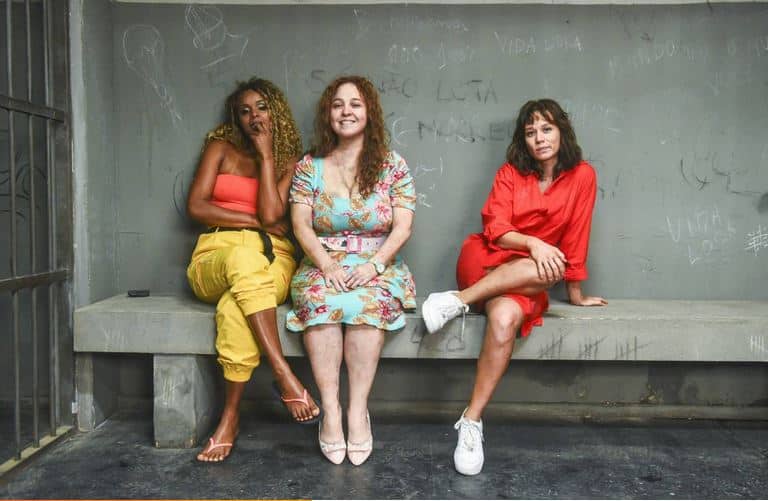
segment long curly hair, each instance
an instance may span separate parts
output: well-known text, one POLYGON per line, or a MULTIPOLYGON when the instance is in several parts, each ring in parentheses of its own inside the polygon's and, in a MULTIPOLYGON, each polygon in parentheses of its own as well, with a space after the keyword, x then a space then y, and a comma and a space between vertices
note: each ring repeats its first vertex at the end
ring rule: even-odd
POLYGON ((371 194, 383 168, 383 163, 389 151, 389 138, 384 124, 384 120, 378 92, 370 80, 361 76, 342 76, 337 78, 326 87, 318 103, 314 125, 314 143, 309 152, 312 156, 326 157, 338 144, 338 138, 331 128, 330 121, 331 104, 334 96, 341 85, 348 83, 355 85, 361 95, 366 106, 367 114, 367 122, 364 131, 364 137, 363 148, 358 159, 358 172, 356 180, 358 184, 360 194, 364 198, 371 194))
POLYGON ((525 138, 525 126, 534 123, 534 116, 537 112, 560 130, 560 146, 558 154, 558 161, 553 176, 557 177, 560 173, 571 169, 582 161, 582 150, 578 144, 574 130, 568 115, 557 102, 551 99, 540 99, 526 102, 519 111, 513 136, 512 141, 507 150, 506 160, 511 164, 523 175, 535 174, 540 180, 543 174, 543 170, 539 164, 531 155, 528 149, 525 138))
POLYGON ((260 155, 241 127, 237 112, 241 96, 244 92, 249 90, 257 92, 265 99, 270 116, 273 132, 273 151, 275 162, 275 168, 278 179, 287 171, 286 164, 289 159, 299 157, 302 152, 302 143, 299 131, 285 97, 281 90, 271 82, 265 79, 253 77, 247 81, 238 83, 236 88, 225 100, 225 111, 226 121, 211 131, 206 135, 204 147, 213 140, 223 140, 248 153, 260 162, 260 155))

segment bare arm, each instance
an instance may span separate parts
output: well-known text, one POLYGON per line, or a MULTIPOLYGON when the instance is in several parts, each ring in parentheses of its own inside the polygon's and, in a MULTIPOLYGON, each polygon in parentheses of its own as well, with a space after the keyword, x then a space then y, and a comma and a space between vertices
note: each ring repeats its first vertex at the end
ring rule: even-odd
POLYGON ((582 306, 600 306, 607 305, 607 302, 604 298, 595 296, 584 296, 581 287, 581 282, 577 281, 567 281, 566 285, 569 301, 572 304, 582 306))
POLYGON ((228 144, 222 141, 213 141, 206 148, 201 157, 195 177, 190 188, 187 206, 188 213, 194 220, 210 226, 222 226, 242 228, 262 228, 260 220, 254 215, 222 208, 211 203, 212 196, 217 174, 221 165, 225 159, 228 144))
POLYGON ((291 218, 295 235, 303 249, 310 259, 321 271, 325 275, 326 286, 332 286, 338 291, 348 291, 346 284, 347 274, 331 257, 322 245, 313 228, 312 223, 312 207, 308 205, 300 203, 293 203, 291 206, 291 218))
POLYGON ((280 179, 276 180, 275 162, 273 151, 273 136, 272 129, 267 126, 262 125, 259 132, 255 137, 254 142, 261 158, 261 165, 259 173, 259 184, 257 200, 258 217, 264 225, 271 225, 280 221, 285 217, 288 206, 288 194, 297 157, 288 159, 285 171, 280 179))
POLYGON ((273 224, 285 218, 288 207, 288 194, 290 189, 296 158, 290 158, 286 169, 279 181, 275 182, 275 171, 272 166, 272 162, 263 161, 259 177, 259 188, 257 200, 259 218, 265 224, 273 224))
POLYGON ((412 232, 412 227, 414 216, 414 211, 399 207, 393 207, 393 219, 392 228, 386 240, 372 258, 378 262, 386 264, 390 263, 410 237, 412 232))

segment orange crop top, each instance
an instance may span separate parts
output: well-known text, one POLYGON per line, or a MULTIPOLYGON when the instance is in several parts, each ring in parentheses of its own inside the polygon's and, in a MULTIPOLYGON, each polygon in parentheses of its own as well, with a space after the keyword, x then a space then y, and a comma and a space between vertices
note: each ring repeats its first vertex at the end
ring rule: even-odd
POLYGON ((258 209, 256 205, 259 181, 254 178, 230 174, 218 174, 215 183, 212 195, 211 203, 219 207, 239 212, 251 214, 256 214, 258 209))

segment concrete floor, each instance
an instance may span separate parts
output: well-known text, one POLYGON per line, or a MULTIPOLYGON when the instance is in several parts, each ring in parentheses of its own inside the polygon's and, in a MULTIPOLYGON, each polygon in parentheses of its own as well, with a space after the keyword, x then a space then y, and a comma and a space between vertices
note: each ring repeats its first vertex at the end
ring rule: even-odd
POLYGON ((24 467, 0 480, 0 498, 281 498, 344 499, 435 498, 440 499, 543 498, 763 498, 768 497, 768 422, 654 421, 627 423, 496 421, 486 423, 486 466, 481 474, 472 478, 458 475, 451 464, 456 435, 450 422, 439 424, 415 424, 372 416, 375 440, 373 457, 361 467, 331 465, 320 455, 316 441, 316 429, 244 415, 234 453, 223 464, 201 464, 194 461, 195 450, 162 450, 153 448, 151 415, 146 412, 122 412, 92 433, 70 435, 24 467))

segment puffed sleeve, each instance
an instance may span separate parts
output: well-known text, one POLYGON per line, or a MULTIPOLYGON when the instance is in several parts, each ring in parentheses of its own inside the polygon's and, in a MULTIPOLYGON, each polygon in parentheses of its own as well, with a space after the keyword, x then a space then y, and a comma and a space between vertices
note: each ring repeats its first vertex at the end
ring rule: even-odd
POLYGON ((566 227, 558 247, 565 254, 567 261, 566 269, 564 277, 566 281, 582 281, 587 279, 588 273, 586 265, 587 260, 593 210, 596 198, 597 185, 595 172, 591 165, 584 163, 577 167, 580 171, 573 173, 578 175, 574 187, 577 193, 574 202, 574 208, 570 219, 566 227))
POLYGON ((313 208, 316 194, 315 171, 311 156, 307 155, 297 162, 292 180, 289 198, 290 203, 299 203, 308 205, 313 208))
POLYGON ((406 162, 400 155, 393 151, 390 153, 391 163, 391 167, 390 174, 392 178, 392 182, 389 189, 391 202, 393 207, 399 207, 415 211, 416 207, 416 198, 415 185, 406 162))
POLYGON ((483 234, 490 249, 501 250, 495 243, 497 239, 506 233, 519 230, 512 223, 513 211, 514 177, 514 167, 509 164, 504 164, 497 172, 491 190, 481 213, 483 224, 483 234))

